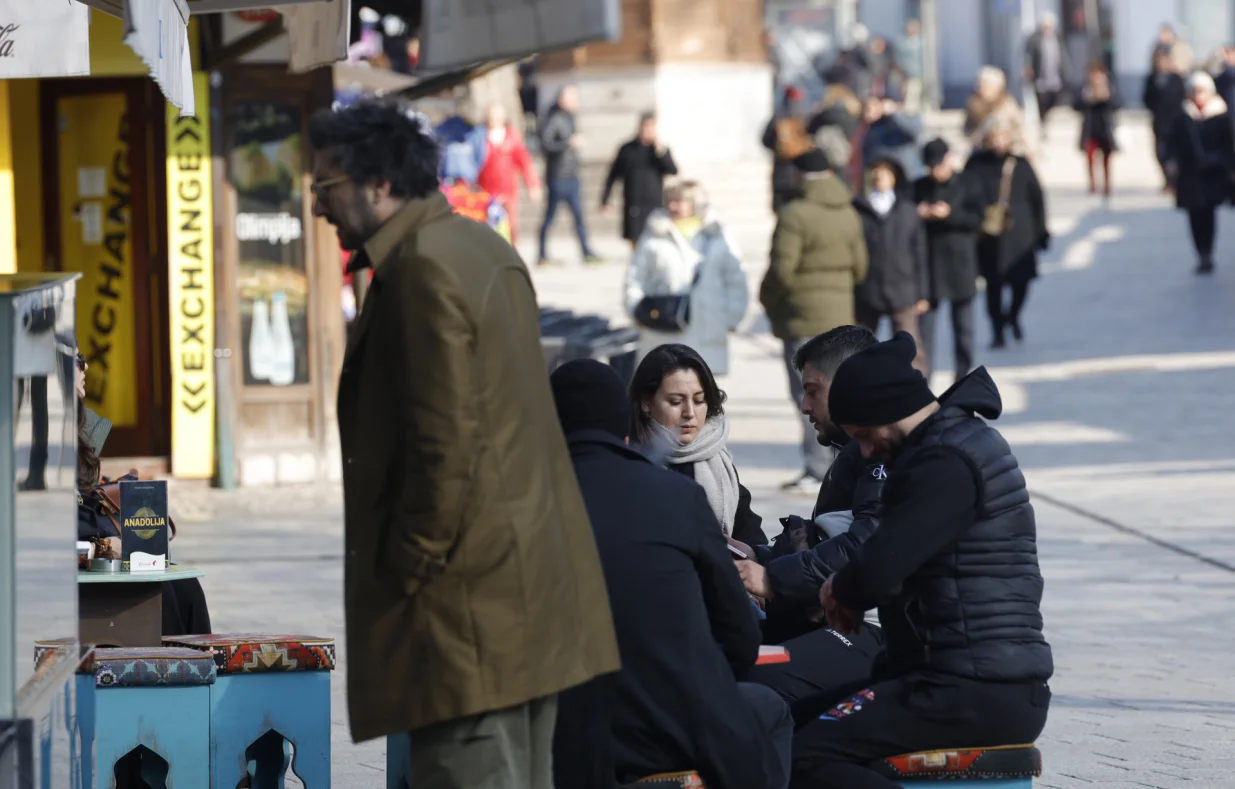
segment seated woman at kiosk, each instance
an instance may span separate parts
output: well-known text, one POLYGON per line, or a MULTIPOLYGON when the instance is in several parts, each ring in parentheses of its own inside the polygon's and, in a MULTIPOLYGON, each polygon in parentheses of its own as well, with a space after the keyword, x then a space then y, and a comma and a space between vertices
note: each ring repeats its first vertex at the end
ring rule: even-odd
MULTIPOLYGON (((101 478, 99 452, 111 425, 84 405, 85 374, 88 364, 79 352, 76 357, 76 390, 78 437, 77 485, 78 489, 78 540, 105 540, 116 555, 120 556, 120 535, 112 520, 103 510, 104 498, 100 486, 101 478)), ((163 636, 202 635, 211 633, 211 624, 204 593, 198 579, 173 580, 162 584, 162 632, 163 636)), ((121 479, 136 479, 136 475, 127 475, 121 479)))

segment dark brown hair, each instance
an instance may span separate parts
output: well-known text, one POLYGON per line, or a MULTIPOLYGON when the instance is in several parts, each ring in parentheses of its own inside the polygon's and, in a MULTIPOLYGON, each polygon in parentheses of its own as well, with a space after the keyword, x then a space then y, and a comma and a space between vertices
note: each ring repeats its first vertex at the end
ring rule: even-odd
POLYGON ((77 486, 79 491, 88 491, 98 486, 101 470, 101 463, 98 455, 86 431, 86 408, 79 398, 77 402, 77 418, 78 436, 77 459, 77 486))
POLYGON ((726 395, 719 387, 714 375, 702 357, 694 349, 682 344, 666 344, 653 349, 643 360, 634 373, 630 387, 630 395, 635 443, 645 443, 650 439, 652 418, 642 408, 644 400, 652 398, 659 389, 665 377, 679 371, 688 370, 695 372, 699 379, 708 409, 708 419, 723 414, 726 395))

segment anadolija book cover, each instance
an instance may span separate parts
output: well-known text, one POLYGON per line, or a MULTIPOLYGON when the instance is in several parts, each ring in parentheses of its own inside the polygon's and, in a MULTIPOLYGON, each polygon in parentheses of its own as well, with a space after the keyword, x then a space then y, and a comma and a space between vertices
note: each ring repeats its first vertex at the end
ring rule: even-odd
POLYGON ((120 502, 122 533, 122 560, 129 563, 130 573, 166 571, 169 551, 169 527, 167 481, 121 481, 120 486, 120 502))

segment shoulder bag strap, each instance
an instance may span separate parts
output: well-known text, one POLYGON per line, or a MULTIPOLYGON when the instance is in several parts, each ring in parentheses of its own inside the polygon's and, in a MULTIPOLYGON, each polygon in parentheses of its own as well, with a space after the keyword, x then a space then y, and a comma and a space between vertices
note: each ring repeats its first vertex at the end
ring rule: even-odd
POLYGON ((998 205, 1006 209, 1010 202, 1011 189, 1013 177, 1018 158, 1010 154, 1005 161, 1002 170, 1002 174, 998 199, 998 205))

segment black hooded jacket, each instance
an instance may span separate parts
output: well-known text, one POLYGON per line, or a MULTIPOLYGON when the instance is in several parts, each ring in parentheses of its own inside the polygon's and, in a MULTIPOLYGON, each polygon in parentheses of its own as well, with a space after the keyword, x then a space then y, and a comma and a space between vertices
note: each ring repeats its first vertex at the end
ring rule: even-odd
POLYGON ((983 681, 1010 682, 1048 679, 1053 672, 1052 650, 1043 637, 1040 604, 1044 585, 1037 560, 1035 519, 1022 471, 1004 438, 983 420, 998 418, 1003 404, 986 368, 977 368, 939 398, 940 408, 908 436, 889 469, 879 510, 879 528, 833 581, 833 594, 840 604, 861 612, 878 606, 887 651, 876 664, 876 676, 882 680, 921 669, 983 681))

